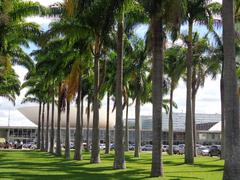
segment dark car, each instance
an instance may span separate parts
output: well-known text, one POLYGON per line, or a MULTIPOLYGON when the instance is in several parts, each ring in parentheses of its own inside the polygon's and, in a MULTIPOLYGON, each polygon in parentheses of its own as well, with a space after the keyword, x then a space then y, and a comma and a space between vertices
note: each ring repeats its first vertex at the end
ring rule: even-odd
POLYGON ((220 156, 221 154, 221 146, 218 145, 214 145, 210 147, 209 152, 209 156, 212 156, 210 157, 215 156, 220 156))
POLYGON ((175 145, 173 145, 173 153, 175 154, 179 154, 180 153, 179 150, 179 146, 175 145))
POLYGON ((135 144, 129 144, 129 150, 134 150, 135 148, 135 144))

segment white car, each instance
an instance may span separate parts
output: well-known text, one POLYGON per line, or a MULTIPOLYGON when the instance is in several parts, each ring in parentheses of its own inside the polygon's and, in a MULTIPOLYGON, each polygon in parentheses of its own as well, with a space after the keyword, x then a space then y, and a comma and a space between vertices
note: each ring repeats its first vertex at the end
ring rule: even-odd
POLYGON ((209 155, 209 151, 210 151, 208 147, 202 146, 198 148, 197 149, 197 153, 200 155, 204 156, 208 156, 209 155))
POLYGON ((201 151, 201 155, 206 156, 210 155, 209 154, 210 149, 208 148, 203 149, 201 151))
POLYGON ((105 144, 101 144, 99 145, 100 149, 100 150, 104 150, 106 147, 106 145, 105 144))
POLYGON ((152 151, 152 145, 151 144, 147 144, 141 147, 142 151, 152 151))

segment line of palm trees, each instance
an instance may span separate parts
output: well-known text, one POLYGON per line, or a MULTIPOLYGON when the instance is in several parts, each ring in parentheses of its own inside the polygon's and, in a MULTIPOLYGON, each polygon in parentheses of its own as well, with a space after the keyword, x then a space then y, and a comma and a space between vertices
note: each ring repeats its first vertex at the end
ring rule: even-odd
POLYGON ((135 157, 140 157, 141 134, 140 105, 149 102, 153 104, 153 115, 152 139, 153 143, 151 177, 163 176, 162 151, 162 108, 169 110, 169 154, 172 155, 173 139, 173 107, 176 107, 173 94, 181 77, 186 81, 187 92, 186 101, 185 158, 185 163, 194 165, 196 131, 195 126, 195 105, 197 92, 200 86, 204 85, 205 78, 209 76, 215 78, 217 74, 221 72, 222 131, 224 135, 223 141, 225 165, 224 170, 224 179, 236 179, 240 175, 239 164, 240 152, 239 127, 239 104, 237 94, 236 64, 235 60, 236 34, 240 3, 236 0, 235 5, 232 0, 223 0, 223 5, 205 0, 131 0, 127 1, 121 0, 82 1, 67 0, 62 3, 58 3, 48 8, 41 7, 38 3, 27 2, 19 0, 10 1, 0 0, 0 78, 1 86, 0 95, 14 101, 15 95, 19 93, 20 83, 11 65, 15 62, 29 69, 21 88, 28 88, 23 102, 39 102, 39 110, 37 146, 41 151, 48 151, 58 156, 62 155, 61 142, 61 113, 66 110, 65 158, 70 160, 70 122, 71 102, 75 101, 77 109, 74 159, 80 161, 83 157, 82 153, 83 133, 83 115, 86 108, 87 118, 87 144, 89 145, 89 131, 90 111, 93 111, 92 141, 91 158, 90 163, 100 163, 99 134, 99 109, 103 98, 107 94, 106 153, 109 153, 110 145, 109 120, 109 113, 111 109, 116 111, 115 134, 114 142, 115 152, 113 169, 122 169, 126 168, 124 153, 128 148, 128 107, 135 102, 135 157), (43 16, 54 16, 58 19, 51 24, 48 32, 41 32, 36 24, 25 22, 24 17, 40 13, 43 16), (31 53, 33 60, 22 50, 21 45, 28 46, 29 41, 36 43, 40 48, 31 53), (144 40, 136 36, 135 28, 142 24, 148 24, 149 28, 144 40), (193 30, 194 24, 200 24, 208 29, 209 33, 202 37, 193 30), (223 24, 223 41, 215 30, 215 25, 223 24), (180 33, 180 29, 183 25, 188 27, 187 34, 180 33), (222 15, 223 22, 214 19, 215 15, 222 15), (123 115, 124 108, 126 112, 126 120, 124 128, 123 115), (179 38, 183 44, 180 45, 174 44, 179 38), (57 117, 54 117, 55 105, 57 106, 57 117), (172 46, 168 48, 169 42, 170 36, 172 40, 172 46), (170 92, 170 99, 162 99, 170 92), (109 107, 111 99, 114 103, 113 108, 109 107), (55 135, 54 127, 56 119, 57 130, 55 135), (87 100, 87 107, 84 107, 84 100, 87 100), (56 138, 56 150, 54 148, 56 138), (213 40, 216 44, 212 45, 213 40))

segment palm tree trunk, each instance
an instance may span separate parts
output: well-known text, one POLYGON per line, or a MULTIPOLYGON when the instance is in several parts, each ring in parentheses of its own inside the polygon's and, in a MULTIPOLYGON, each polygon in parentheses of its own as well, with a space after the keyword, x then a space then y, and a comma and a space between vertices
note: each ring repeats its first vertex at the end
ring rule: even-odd
POLYGON ((49 148, 49 112, 50 106, 49 108, 50 103, 48 101, 47 106, 47 120, 46 124, 45 139, 45 151, 47 152, 49 148))
POLYGON ((98 163, 100 162, 100 158, 99 139, 99 94, 98 90, 99 86, 99 63, 101 44, 99 35, 98 37, 97 35, 95 47, 94 66, 94 86, 93 105, 93 118, 92 137, 92 147, 90 163, 98 163))
POLYGON ((84 105, 84 99, 82 96, 81 105, 81 113, 80 122, 81 120, 80 129, 80 160, 84 159, 83 158, 83 153, 82 155, 83 148, 83 144, 82 146, 83 142, 83 119, 84 105))
POLYGON ((194 152, 194 157, 198 156, 197 155, 196 146, 196 127, 195 114, 195 110, 196 98, 196 94, 195 90, 192 90, 192 112, 193 126, 193 138, 194 146, 194 150, 193 154, 194 152))
POLYGON ((189 24, 188 41, 188 45, 187 64, 187 89, 186 108, 186 116, 185 135, 185 163, 189 164, 193 164, 194 162, 194 156, 193 149, 194 151, 193 144, 193 128, 192 109, 192 56, 193 52, 192 47, 192 35, 193 21, 189 20, 189 24))
POLYGON ((152 63, 152 100, 153 110, 152 139, 153 146, 152 155, 151 177, 156 177, 163 176, 162 152, 162 100, 163 86, 162 88, 163 82, 163 71, 164 73, 163 64, 164 64, 163 59, 163 43, 164 39, 163 30, 163 23, 161 17, 160 18, 157 14, 153 15, 151 19, 152 37, 152 54, 153 58, 152 63))
POLYGON ((42 122, 41 137, 41 149, 39 150, 44 151, 44 144, 45 146, 44 141, 44 132, 45 128, 44 127, 45 113, 45 103, 43 103, 42 116, 42 122))
POLYGON ((125 127, 125 138, 124 143, 125 141, 125 151, 129 151, 129 134, 128 119, 128 110, 129 106, 128 99, 127 97, 126 108, 126 112, 125 127))
POLYGON ((75 147, 74 156, 74 160, 80 160, 80 131, 81 127, 80 123, 81 125, 80 114, 81 94, 82 94, 81 87, 81 78, 79 77, 78 95, 77 98, 76 102, 77 106, 76 122, 75 140, 75 147))
POLYGON ((67 100, 67 104, 66 117, 66 128, 65 143, 65 159, 68 160, 70 159, 70 122, 69 124, 70 118, 70 102, 71 101, 67 100))
POLYGON ((57 127, 56 142, 56 156, 61 156, 62 152, 61 151, 61 83, 59 84, 58 97, 58 107, 57 122, 57 127))
POLYGON ((105 142, 106 142, 105 154, 109 154, 110 150, 110 135, 109 122, 109 118, 110 104, 110 96, 108 91, 107 96, 107 115, 106 130, 106 138, 105 142))
POLYGON ((90 107, 90 101, 91 103, 90 97, 88 97, 87 112, 87 151, 89 151, 89 144, 90 146, 89 141, 89 130, 90 116, 90 110, 91 112, 90 107))
POLYGON ((221 101, 221 157, 219 158, 224 159, 224 152, 225 154, 224 148, 225 150, 224 143, 225 130, 224 121, 224 83, 223 72, 223 68, 222 71, 220 83, 220 87, 221 101))
POLYGON ((37 149, 40 149, 41 139, 41 113, 42 109, 41 111, 42 107, 42 103, 40 101, 39 104, 39 108, 38 123, 37 138, 37 149))
MULTIPOLYGON (((140 122, 140 98, 138 94, 136 98, 135 111, 135 146, 134 157, 140 157, 141 139, 141 132, 140 125, 141 127, 140 122)), ((138 89, 137 90, 138 92, 138 89)))
POLYGON ((113 168, 116 169, 125 169, 126 167, 124 155, 123 131, 123 127, 122 108, 122 100, 123 80, 123 51, 124 45, 123 41, 124 25, 124 18, 123 11, 120 15, 118 22, 117 37, 117 62, 116 81, 116 114, 115 133, 115 154, 113 168))
POLYGON ((51 124, 50 139, 50 151, 48 152, 53 153, 54 153, 54 109, 55 101, 54 103, 55 98, 54 100, 54 95, 52 95, 52 109, 51 116, 52 114, 51 119, 51 124))
POLYGON ((168 151, 169 155, 173 155, 173 140, 174 136, 173 123, 173 110, 172 112, 173 106, 173 95, 174 87, 173 80, 171 80, 170 99, 170 103, 169 107, 170 105, 169 114, 169 129, 168 140, 169 146, 168 151))
POLYGON ((234 17, 234 0, 223 0, 223 36, 224 58, 224 106, 225 128, 225 155, 224 153, 225 158, 224 171, 223 180, 238 180, 240 176, 240 132, 239 109, 239 104, 238 89, 236 73, 235 50, 235 31, 234 24, 235 26, 234 17))

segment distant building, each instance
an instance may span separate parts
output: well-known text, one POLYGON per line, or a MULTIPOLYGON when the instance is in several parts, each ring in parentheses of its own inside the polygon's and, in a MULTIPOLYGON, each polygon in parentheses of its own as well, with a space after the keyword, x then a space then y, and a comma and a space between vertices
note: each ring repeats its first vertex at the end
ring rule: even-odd
MULTIPOLYGON (((37 134, 38 110, 38 106, 30 107, 19 108, 19 111, 12 112, 10 116, 10 120, 7 118, 0 119, 0 138, 4 138, 10 141, 14 141, 19 140, 25 143, 29 142, 36 141, 37 134)), ((221 131, 221 122, 219 126, 219 123, 221 119, 221 114, 196 114, 196 122, 197 134, 196 138, 198 143, 205 144, 219 144, 221 136, 220 137, 221 131)), ((174 113, 173 116, 174 140, 174 144, 184 143, 185 133, 185 113, 174 113)), ((152 143, 152 116, 141 116, 141 128, 142 144, 148 143, 152 143)), ((105 139, 106 115, 106 109, 100 109, 99 118, 100 138, 100 142, 104 143, 105 139)), ((76 107, 71 107, 70 116, 70 137, 71 141, 74 141, 75 130, 76 116, 76 107)), ((163 113, 163 143, 168 145, 168 114, 163 113)), ((129 121, 129 142, 134 143, 135 136, 135 132, 134 128, 135 120, 130 118, 129 121)), ((114 142, 115 112, 110 112, 110 134, 111 142, 114 142)), ((66 114, 62 112, 61 121, 61 140, 64 144, 65 138, 65 134, 66 114)), ((87 132, 86 127, 87 123, 86 118, 86 114, 84 113, 84 126, 83 135, 85 141, 87 132)), ((90 122, 90 135, 89 137, 91 142, 92 124, 92 113, 91 111, 90 122)), ((55 107, 55 126, 56 128, 57 110, 55 107)))
MULTIPOLYGON (((197 143, 206 144, 218 144, 220 143, 220 139, 221 129, 216 129, 216 131, 212 131, 211 128, 219 122, 221 121, 221 115, 219 114, 196 114, 196 125, 197 135, 196 137, 197 143)), ((174 140, 174 144, 179 144, 184 143, 185 135, 185 113, 173 113, 173 118, 174 140)), ((152 116, 141 116, 141 124, 142 134, 141 132, 142 138, 142 143, 152 143, 152 116)), ((163 131, 163 135, 162 140, 163 140, 163 144, 168 144, 168 119, 169 115, 163 112, 162 127, 163 131)), ((129 139, 131 143, 134 143, 134 127, 135 119, 129 119, 129 139)))
POLYGON ((32 142, 36 139, 36 135, 37 125, 32 122, 32 121, 28 119, 18 111, 16 110, 9 112, 9 117, 1 117, 0 120, 0 138, 4 138, 6 141, 13 142, 20 140, 21 141, 24 143, 32 142))

